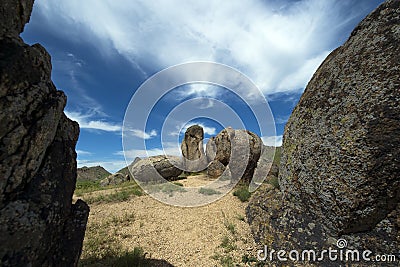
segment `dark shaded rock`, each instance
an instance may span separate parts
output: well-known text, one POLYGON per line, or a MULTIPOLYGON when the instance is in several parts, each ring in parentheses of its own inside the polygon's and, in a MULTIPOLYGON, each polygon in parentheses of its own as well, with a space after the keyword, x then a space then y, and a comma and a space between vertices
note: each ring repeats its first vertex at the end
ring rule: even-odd
POLYGON ((282 156, 279 174, 279 181, 282 192, 275 194, 260 191, 250 204, 247 212, 256 240, 270 243, 273 248, 283 247, 287 249, 311 248, 320 249, 334 245, 336 239, 345 238, 351 248, 361 250, 369 249, 375 253, 398 255, 399 235, 400 163, 400 1, 391 0, 384 3, 357 26, 346 43, 331 53, 317 71, 308 85, 286 126, 284 135, 282 156), (304 231, 308 225, 313 225, 312 229, 304 231))
POLYGON ((125 182, 130 181, 130 177, 129 175, 125 175, 121 173, 114 173, 116 174, 112 174, 100 181, 100 185, 102 186, 115 185, 121 184, 125 182))
POLYGON ((51 72, 50 57, 44 48, 38 44, 31 46, 24 44, 18 35, 29 18, 32 7, 32 1, 7 1, 0 2, 0 120, 1 124, 0 137, 0 171, 3 175, 0 179, 0 266, 76 266, 80 255, 89 211, 88 207, 82 200, 72 205, 72 196, 75 188, 77 173, 75 146, 79 133, 78 124, 70 120, 62 113, 67 100, 63 92, 57 91, 50 78, 51 72))
POLYGON ((110 173, 102 167, 100 166, 89 167, 83 166, 85 167, 79 168, 77 170, 77 179, 80 180, 87 180, 92 181, 101 180, 110 175, 112 174, 110 173))
POLYGON ((203 145, 204 134, 202 126, 197 125, 193 125, 186 130, 184 139, 182 140, 181 149, 183 157, 183 162, 185 171, 192 172, 196 172, 204 170, 207 166, 207 160, 204 152, 203 145))
POLYGON ((169 181, 175 180, 182 172, 181 165, 182 167, 182 162, 180 158, 175 156, 153 156, 143 159, 142 159, 132 166, 133 165, 129 166, 131 173, 135 179, 141 182, 162 182, 162 178, 163 178, 169 181))
POLYGON ((224 172, 226 168, 222 163, 216 160, 213 161, 208 164, 207 169, 207 175, 211 178, 215 178, 213 179, 220 177, 224 172))
POLYGON ((23 31, 25 24, 29 22, 31 11, 32 13, 33 0, 25 0, 21 1, 11 0, 2 0, 0 7, 0 36, 8 35, 14 37, 16 37, 23 31))
POLYGON ((249 183, 253 176, 254 170, 261 155, 262 143, 261 139, 255 134, 247 130, 235 130, 231 128, 226 128, 219 133, 215 138, 216 154, 215 159, 224 165, 229 166, 233 181, 236 180, 242 179, 243 182, 249 183))

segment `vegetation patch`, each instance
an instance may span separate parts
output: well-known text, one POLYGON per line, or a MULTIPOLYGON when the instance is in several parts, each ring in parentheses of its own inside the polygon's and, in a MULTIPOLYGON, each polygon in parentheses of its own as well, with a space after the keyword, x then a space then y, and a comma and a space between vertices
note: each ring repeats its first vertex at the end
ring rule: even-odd
POLYGON ((268 183, 272 185, 274 188, 279 189, 280 189, 280 187, 278 177, 274 176, 272 176, 268 179, 268 183))
POLYGON ((220 194, 222 193, 214 189, 210 188, 206 188, 202 187, 203 188, 200 188, 198 192, 201 194, 206 195, 211 195, 220 194))
POLYGON ((246 185, 241 185, 237 187, 233 193, 233 195, 237 197, 243 202, 244 202, 248 201, 251 196, 251 194, 248 190, 248 186, 246 185))
POLYGON ((186 192, 186 189, 183 188, 183 183, 181 187, 180 183, 176 184, 177 183, 166 182, 168 183, 159 184, 155 184, 150 186, 150 188, 149 188, 152 193, 157 192, 162 192, 167 194, 171 197, 177 192, 186 192))
POLYGON ((130 187, 119 189, 118 188, 115 192, 108 194, 101 194, 94 196, 88 195, 90 196, 84 196, 83 198, 88 204, 101 203, 107 203, 120 202, 127 201, 132 196, 139 196, 143 195, 143 191, 137 186, 132 186, 134 187, 130 187))

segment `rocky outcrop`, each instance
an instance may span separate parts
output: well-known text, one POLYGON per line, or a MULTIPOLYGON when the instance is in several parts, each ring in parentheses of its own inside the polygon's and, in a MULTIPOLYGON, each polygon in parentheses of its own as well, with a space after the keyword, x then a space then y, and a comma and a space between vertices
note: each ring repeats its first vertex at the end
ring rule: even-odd
POLYGON ((172 181, 176 179, 182 172, 181 165, 182 167, 182 162, 180 158, 175 156, 153 156, 146 158, 142 159, 135 164, 129 166, 130 172, 133 175, 134 179, 140 182, 163 182, 163 178, 168 181, 172 181))
POLYGON ((247 130, 235 130, 231 128, 226 128, 219 133, 215 138, 214 143, 215 141, 216 153, 215 160, 218 161, 224 165, 229 167, 233 180, 237 180, 242 179, 243 182, 248 183, 250 182, 253 176, 254 170, 256 167, 261 154, 262 142, 260 138, 255 134, 247 130))
POLYGON ((76 181, 76 158, 75 147, 79 133, 78 124, 68 119, 63 112, 67 97, 61 91, 57 91, 51 80, 51 66, 50 57, 44 48, 38 44, 31 46, 24 44, 18 35, 29 18, 33 1, 15 1, 5 0, 0 2, 0 120, 1 124, 0 137, 0 256, 1 266, 76 266, 80 255, 89 209, 85 203, 79 200, 73 205, 72 198, 76 181))
POLYGON ((263 192, 258 193, 249 206, 248 214, 256 239, 269 243, 274 247, 295 248, 330 247, 338 238, 346 238, 350 247, 358 249, 368 249, 376 253, 398 253, 399 240, 400 153, 400 1, 392 0, 384 3, 357 26, 346 43, 331 53, 316 72, 306 89, 288 122, 285 129, 279 179, 280 186, 282 191, 278 194, 263 192), (273 199, 285 198, 283 202, 266 199, 267 196, 273 199))
POLYGON ((130 181, 130 177, 129 175, 125 175, 121 173, 116 173, 108 176, 100 181, 100 185, 102 186, 117 185, 130 181))
POLYGON ((221 176, 224 172, 226 168, 222 163, 216 160, 211 161, 207 167, 207 175, 211 178, 215 179, 221 176))
POLYGON ((215 159, 216 155, 217 147, 216 149, 215 141, 215 137, 211 137, 208 141, 206 145, 206 154, 207 160, 209 163, 215 159))
POLYGON ((207 166, 207 160, 204 152, 203 145, 204 134, 202 126, 197 125, 193 125, 186 130, 184 139, 182 140, 181 149, 183 157, 183 162, 185 171, 192 172, 196 172, 204 170, 207 166))
POLYGON ((102 167, 101 166, 97 166, 89 167, 83 166, 85 167, 78 168, 77 171, 77 179, 80 180, 85 180, 92 181, 101 180, 110 175, 112 174, 110 173, 102 167))

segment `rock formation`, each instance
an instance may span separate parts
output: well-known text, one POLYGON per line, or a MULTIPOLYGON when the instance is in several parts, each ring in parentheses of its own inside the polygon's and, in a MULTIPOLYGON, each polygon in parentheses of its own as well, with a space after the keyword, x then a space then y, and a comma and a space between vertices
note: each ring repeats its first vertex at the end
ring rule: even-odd
POLYGON ((213 141, 215 142, 216 152, 215 160, 218 161, 224 165, 229 167, 233 180, 237 180, 242 179, 243 182, 249 183, 251 180, 261 154, 262 142, 260 138, 255 134, 246 130, 235 130, 231 128, 226 128, 217 135, 213 141))
POLYGON ((162 178, 163 178, 169 181, 175 180, 182 172, 181 167, 182 163, 180 158, 175 156, 153 156, 143 159, 142 159, 132 166, 133 165, 129 166, 130 172, 137 181, 144 182, 162 182, 162 178))
POLYGON ((1 0, 0 5, 0 118, 1 125, 0 136, 0 256, 1 266, 76 266, 80 255, 89 209, 85 202, 79 200, 72 205, 72 198, 76 181, 76 156, 75 147, 79 132, 78 124, 68 119, 63 112, 66 101, 65 93, 57 91, 51 80, 51 67, 50 56, 40 44, 30 46, 24 43, 19 36, 29 19, 33 1, 9 0, 1 0))
POLYGON ((181 149, 183 157, 183 162, 185 171, 191 172, 195 172, 204 170, 207 166, 207 160, 204 152, 203 145, 204 134, 202 126, 197 125, 193 125, 186 130, 184 139, 182 140, 181 149))
POLYGON ((212 163, 211 161, 207 167, 207 174, 210 178, 214 178, 215 179, 221 176, 224 172, 226 168, 222 163, 217 160, 213 160, 212 163))
POLYGON ((207 160, 209 163, 215 159, 216 155, 216 151, 217 151, 215 143, 215 137, 211 137, 208 141, 206 145, 206 154, 207 160))
POLYGON ((357 26, 346 43, 331 53, 313 76, 285 128, 282 156, 279 177, 281 192, 277 193, 265 192, 258 192, 248 209, 248 217, 257 241, 276 247, 293 248, 318 248, 332 246, 338 238, 346 238, 350 247, 362 250, 368 249, 376 253, 397 254, 399 245, 400 153, 400 0, 390 0, 381 5, 357 26))

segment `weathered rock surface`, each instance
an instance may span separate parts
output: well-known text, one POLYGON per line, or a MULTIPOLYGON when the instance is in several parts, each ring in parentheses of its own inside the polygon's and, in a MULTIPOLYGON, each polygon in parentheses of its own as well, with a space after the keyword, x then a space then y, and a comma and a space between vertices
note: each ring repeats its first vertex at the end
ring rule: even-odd
POLYGON ((216 155, 216 151, 217 151, 215 143, 215 137, 211 137, 208 141, 206 145, 206 154, 207 160, 209 163, 215 159, 216 155))
POLYGON ((80 180, 87 180, 92 181, 101 180, 110 175, 112 174, 110 173, 102 167, 100 166, 89 167, 83 166, 85 167, 79 168, 77 170, 77 179, 80 180))
POLYGON ((216 155, 215 160, 219 161, 225 166, 229 166, 232 177, 232 179, 237 180, 242 179, 243 182, 249 183, 251 180, 261 154, 262 142, 260 138, 255 134, 247 130, 235 130, 231 128, 226 128, 219 133, 215 138, 216 155))
POLYGON ((313 76, 285 128, 282 156, 279 175, 279 180, 282 192, 274 193, 270 191, 258 192, 249 205, 247 214, 257 241, 268 243, 273 248, 317 248, 333 246, 336 239, 345 238, 350 247, 361 250, 369 249, 375 253, 394 254, 398 256, 399 238, 400 160, 400 1, 392 0, 384 3, 357 26, 346 43, 331 53, 313 76))
POLYGON ((207 174, 210 178, 214 178, 215 179, 221 176, 224 172, 226 168, 222 163, 216 160, 213 161, 208 164, 207 169, 207 174))
POLYGON ((131 174, 133 175, 135 179, 141 182, 162 182, 162 178, 163 178, 169 181, 175 180, 182 172, 181 165, 182 167, 182 161, 179 157, 173 156, 153 156, 146 158, 142 159, 132 166, 133 165, 129 166, 131 174))
POLYGON ((182 140, 181 149, 183 157, 183 162, 185 171, 192 172, 196 172, 204 170, 207 166, 207 160, 204 152, 203 145, 204 134, 202 126, 197 125, 193 125, 186 130, 184 139, 182 140))
POLYGON ((33 6, 33 0, 16 1, 6 0, 2 0, 2 4, 0 6, 0 35, 3 36, 7 35, 11 37, 16 37, 23 31, 25 24, 29 21, 33 6))
POLYGON ((85 202, 79 200, 72 205, 72 197, 76 182, 76 158, 75 147, 79 133, 78 124, 70 120, 62 113, 67 100, 63 92, 57 91, 50 78, 51 72, 50 57, 44 48, 38 44, 31 46, 24 44, 18 35, 29 18, 33 1, 15 1, 5 0, 0 2, 0 118, 1 125, 0 136, 0 216, 0 266, 76 266, 80 255, 89 209, 85 202))
POLYGON ((115 185, 121 184, 125 182, 130 181, 130 177, 129 175, 125 175, 121 173, 116 173, 108 176, 100 181, 100 185, 102 186, 115 185))

